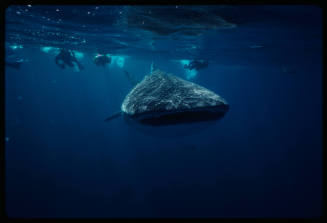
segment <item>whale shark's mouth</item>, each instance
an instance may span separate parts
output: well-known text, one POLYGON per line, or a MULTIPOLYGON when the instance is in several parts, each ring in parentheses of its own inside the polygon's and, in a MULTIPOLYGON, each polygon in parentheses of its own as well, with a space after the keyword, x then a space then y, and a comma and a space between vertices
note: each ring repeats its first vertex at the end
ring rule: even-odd
POLYGON ((172 125, 186 123, 190 123, 207 121, 218 120, 222 118, 229 109, 229 105, 220 106, 203 108, 184 110, 180 111, 162 112, 149 113, 134 115, 135 116, 125 115, 124 117, 135 121, 141 124, 155 126, 172 125))

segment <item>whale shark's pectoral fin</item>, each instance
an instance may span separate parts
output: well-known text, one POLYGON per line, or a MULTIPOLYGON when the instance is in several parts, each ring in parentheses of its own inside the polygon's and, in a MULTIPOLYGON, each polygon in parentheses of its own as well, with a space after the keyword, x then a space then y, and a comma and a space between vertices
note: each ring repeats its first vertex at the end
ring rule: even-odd
POLYGON ((128 71, 124 70, 124 73, 130 83, 133 87, 138 84, 138 82, 128 71))
POLYGON ((123 112, 119 111, 115 113, 110 116, 106 119, 105 118, 106 123, 108 121, 110 121, 121 116, 123 114, 121 113, 123 112))

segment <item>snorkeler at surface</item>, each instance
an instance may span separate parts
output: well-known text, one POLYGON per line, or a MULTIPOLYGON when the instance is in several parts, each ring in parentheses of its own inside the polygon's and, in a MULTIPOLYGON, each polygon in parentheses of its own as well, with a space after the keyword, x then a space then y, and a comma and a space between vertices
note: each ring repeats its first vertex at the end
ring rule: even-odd
POLYGON ((198 70, 208 67, 208 63, 209 65, 208 61, 200 60, 195 60, 191 61, 188 65, 184 65, 184 68, 187 69, 192 70, 194 69, 198 71, 198 70))
POLYGON ((99 54, 101 53, 97 54, 94 58, 94 63, 98 66, 103 66, 103 68, 106 64, 110 64, 111 62, 111 57, 104 55, 106 54, 99 54))
POLYGON ((66 65, 70 67, 74 67, 74 63, 78 66, 79 70, 83 70, 84 68, 77 60, 73 51, 64 49, 60 49, 60 53, 55 57, 55 63, 60 67, 63 69, 67 68, 66 67, 66 65))
POLYGON ((5 52, 6 57, 5 64, 6 67, 10 67, 16 69, 20 69, 23 62, 27 62, 28 60, 22 58, 20 54, 18 52, 18 54, 10 47, 6 47, 5 52))

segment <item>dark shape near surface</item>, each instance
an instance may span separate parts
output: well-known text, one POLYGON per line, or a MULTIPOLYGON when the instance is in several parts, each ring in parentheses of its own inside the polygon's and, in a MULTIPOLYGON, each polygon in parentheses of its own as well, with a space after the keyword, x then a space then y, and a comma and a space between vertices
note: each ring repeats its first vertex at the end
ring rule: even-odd
POLYGON ((94 59, 94 63, 98 66, 103 66, 103 68, 106 64, 110 64, 111 62, 111 57, 109 57, 103 54, 99 54, 95 56, 94 59))
POLYGON ((156 34, 165 36, 177 33, 186 36, 198 36, 209 30, 231 29, 236 27, 236 24, 230 22, 225 19, 215 12, 215 9, 219 9, 223 12, 226 7, 200 6, 201 5, 193 6, 186 6, 178 7, 174 6, 152 6, 134 7, 132 6, 127 8, 126 17, 125 21, 130 28, 137 28, 149 31, 156 34))
MULTIPOLYGON (((156 70, 152 74, 145 76, 143 80, 135 86, 125 98, 121 107, 121 113, 128 122, 134 121, 140 124, 154 126, 171 125, 175 124, 217 120, 223 117, 228 110, 229 106, 227 102, 223 98, 211 91, 197 84, 184 80, 173 75, 160 70, 156 70)), ((110 120, 118 116, 119 112, 106 119, 110 120)))
POLYGON ((198 71, 198 70, 203 69, 207 67, 208 67, 209 62, 208 61, 200 60, 195 60, 191 61, 188 65, 184 65, 184 68, 187 69, 192 70, 194 69, 198 71))
POLYGON ((65 66, 74 67, 74 63, 78 66, 79 70, 83 70, 84 68, 84 66, 77 60, 74 52, 70 50, 64 49, 60 49, 60 50, 59 54, 55 57, 55 62, 60 68, 64 69, 67 67, 65 66))

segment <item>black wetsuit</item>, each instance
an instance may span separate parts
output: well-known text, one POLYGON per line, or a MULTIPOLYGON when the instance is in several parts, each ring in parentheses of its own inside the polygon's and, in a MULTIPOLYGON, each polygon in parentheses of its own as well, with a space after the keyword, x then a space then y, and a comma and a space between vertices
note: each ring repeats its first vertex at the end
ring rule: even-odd
POLYGON ((73 67, 74 66, 73 62, 75 62, 80 70, 83 70, 84 68, 77 60, 75 56, 75 53, 72 51, 64 49, 61 49, 59 54, 55 57, 55 63, 64 70, 67 64, 69 67, 73 67))
POLYGON ((209 61, 201 61, 193 60, 190 64, 186 65, 184 65, 184 68, 187 69, 191 70, 196 69, 197 71, 199 70, 207 67, 209 63, 207 62, 209 61))
POLYGON ((105 55, 97 55, 94 59, 94 63, 98 66, 103 66, 103 67, 107 64, 111 63, 111 57, 109 57, 105 55))
POLYGON ((16 69, 20 69, 21 65, 22 64, 24 60, 17 55, 15 54, 14 50, 8 47, 5 52, 6 56, 5 66, 8 67, 14 68, 16 69))

